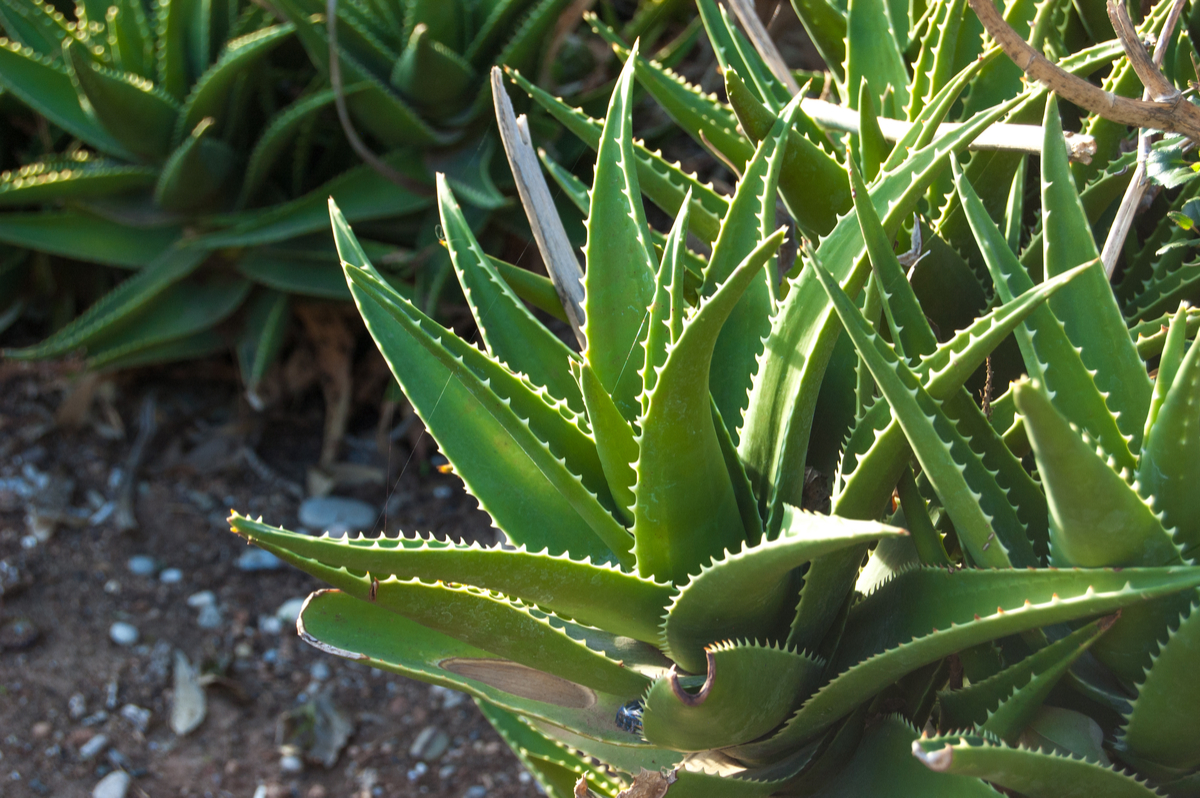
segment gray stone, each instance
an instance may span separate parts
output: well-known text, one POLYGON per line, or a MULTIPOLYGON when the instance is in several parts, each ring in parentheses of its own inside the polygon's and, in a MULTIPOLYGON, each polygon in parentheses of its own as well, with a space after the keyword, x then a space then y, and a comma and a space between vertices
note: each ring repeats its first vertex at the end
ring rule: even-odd
POLYGON ((335 538, 343 536, 348 532, 358 532, 373 529, 379 513, 374 506, 358 500, 344 497, 325 496, 309 498, 302 503, 299 510, 299 520, 302 525, 322 531, 326 531, 335 538))
POLYGON ((132 779, 128 773, 118 770, 110 773, 100 780, 95 786, 91 794, 93 798, 125 798, 130 788, 132 779))
POLYGON ((330 677, 331 673, 329 666, 323 661, 318 660, 310 668, 310 674, 311 678, 317 681, 325 681, 330 677))
POLYGON ((446 732, 434 726, 427 726, 418 735, 410 747, 409 754, 413 759, 435 761, 444 754, 449 746, 450 739, 446 732))
POLYGON ((130 723, 138 732, 143 733, 147 732, 152 715, 151 710, 132 704, 126 704, 120 709, 120 716, 130 723))
POLYGON ((186 601, 188 607, 195 609, 199 609, 208 606, 212 606, 216 604, 216 597, 212 590, 204 590, 193 594, 188 597, 186 601))
POLYGON ((487 794, 487 789, 481 785, 474 785, 466 790, 463 795, 463 798, 484 798, 487 794))
POLYGON ((277 617, 273 616, 261 615, 258 621, 258 629, 261 634, 274 636, 282 633, 283 622, 277 617))
POLYGON ((110 626, 109 635, 111 640, 115 643, 122 646, 129 646, 135 644, 139 640, 140 636, 139 630, 131 624, 119 621, 114 623, 110 626))
POLYGON ((215 605, 207 605, 201 608, 199 615, 197 619, 197 623, 202 629, 211 630, 218 629, 222 624, 223 620, 220 612, 215 605))
POLYGON ((128 570, 135 575, 142 576, 152 576, 157 570, 157 564, 153 558, 145 555, 137 555, 130 558, 127 563, 128 570))
POLYGON ((175 568, 168 568, 159 573, 160 582, 164 584, 176 584, 182 581, 183 575, 181 569, 175 568))
POLYGON ((247 572, 252 572, 268 570, 277 570, 283 566, 283 561, 275 555, 267 551, 256 548, 250 548, 242 553, 235 562, 238 569, 247 572))
POLYGON ((299 597, 290 599, 282 604, 276 611, 275 615, 284 625, 295 624, 306 601, 306 597, 299 597))
POLYGON ((79 752, 80 759, 83 761, 88 761, 92 759, 102 752, 108 746, 108 739, 106 735, 102 734, 96 734, 80 747, 79 752))
POLYGON ((69 698, 68 705, 68 713, 71 719, 77 720, 83 717, 86 713, 86 700, 84 695, 80 693, 76 693, 69 698))
POLYGON ((280 768, 283 773, 299 773, 303 771, 303 763, 300 757, 293 754, 282 756, 280 760, 280 768))

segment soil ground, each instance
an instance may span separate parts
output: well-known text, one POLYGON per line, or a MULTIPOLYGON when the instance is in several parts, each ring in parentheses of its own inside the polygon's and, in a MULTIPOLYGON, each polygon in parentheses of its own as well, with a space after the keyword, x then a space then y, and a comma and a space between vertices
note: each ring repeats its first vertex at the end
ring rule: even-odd
MULTIPOLYGON (((245 572, 236 563, 249 549, 224 522, 230 507, 294 529, 306 465, 315 462, 321 448, 322 406, 318 394, 255 417, 246 410, 229 364, 211 363, 146 372, 105 385, 84 424, 73 429, 55 421, 74 379, 59 367, 7 364, 0 370, 0 797, 87 796, 106 773, 120 767, 134 776, 130 796, 447 796, 477 798, 536 794, 536 786, 467 697, 331 657, 303 644, 290 624, 271 620, 278 607, 317 588, 315 580, 291 568, 245 572), (306 761, 301 772, 287 772, 288 714, 313 708, 316 696, 326 696, 354 730, 331 769, 306 761), (135 483, 137 531, 119 532, 111 508, 137 431, 138 408, 151 390, 157 397, 158 430, 148 446, 135 483), (182 738, 170 729, 173 656, 179 650, 206 678, 207 715, 199 727, 182 738), (211 590, 221 619, 214 628, 203 628, 188 597, 211 590), (129 559, 150 556, 159 569, 180 569, 179 583, 130 572, 129 559), (409 752, 418 735, 449 738, 443 754, 423 762, 409 752), (131 623, 141 635, 134 645, 120 646, 109 638, 114 622, 131 623), (151 712, 143 732, 122 711, 127 704, 151 712), (258 456, 253 468, 239 452, 248 445, 258 456), (48 518, 64 521, 47 537, 48 518)), ((385 483, 338 490, 381 508, 375 532, 387 527, 491 542, 491 524, 454 477, 442 475, 400 441, 381 455, 374 451, 374 418, 354 417, 344 450, 349 460, 381 468, 385 483)))

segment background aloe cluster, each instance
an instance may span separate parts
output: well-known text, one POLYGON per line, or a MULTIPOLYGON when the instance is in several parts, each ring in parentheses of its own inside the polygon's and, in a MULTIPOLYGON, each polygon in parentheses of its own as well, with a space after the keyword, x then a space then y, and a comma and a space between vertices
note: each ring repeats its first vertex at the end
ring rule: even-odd
POLYGON ((13 358, 47 358, 82 351, 90 368, 112 368, 199 356, 234 345, 249 389, 261 379, 279 350, 288 322, 291 296, 348 299, 325 229, 327 197, 337 196, 349 218, 366 225, 394 285, 428 305, 435 301, 450 268, 434 237, 433 170, 444 171, 471 207, 476 226, 506 201, 491 180, 491 146, 476 118, 490 95, 482 76, 496 60, 535 70, 567 0, 392 0, 335 4, 344 103, 353 134, 379 153, 383 168, 363 164, 339 122, 330 74, 329 27, 320 4, 170 1, 78 2, 71 15, 38 0, 8 0, 0 6, 0 79, 10 123, 37 135, 6 137, 7 157, 21 164, 0 176, 0 240, 8 245, 0 272, 0 301, 7 325, 19 315, 30 290, 54 297, 56 333, 37 346, 6 353, 13 358), (94 267, 98 265, 134 271, 126 280, 94 267), (73 323, 71 308, 91 304, 73 323))
MULTIPOLYGON (((598 152, 590 190, 550 162, 546 169, 588 209, 580 353, 569 349, 530 314, 471 234, 448 180, 438 181, 444 236, 486 352, 445 329, 386 284, 334 205, 334 233, 350 290, 379 348, 458 475, 516 548, 465 546, 430 538, 307 538, 234 514, 233 530, 334 586, 311 595, 298 625, 304 639, 331 653, 470 693, 551 795, 616 794, 633 781, 655 795, 976 795, 1200 796, 1200 628, 1196 464, 1200 462, 1200 348, 1188 344, 1197 320, 1181 303, 1191 270, 1165 240, 1189 232, 1158 207, 1145 218, 1154 232, 1129 244, 1126 281, 1115 295, 1097 257, 1107 214, 1124 189, 1117 130, 1089 122, 1100 143, 1090 182, 1069 164, 1057 102, 1040 87, 1015 85, 957 127, 938 126, 993 85, 1005 62, 994 48, 923 88, 902 75, 909 103, 895 105, 900 86, 857 91, 863 132, 846 138, 815 125, 713 4, 700 4, 734 107, 694 91, 631 48, 604 121, 594 120, 513 78, 598 152), (633 139, 630 120, 636 79, 700 140, 722 150, 741 175, 733 196, 722 196, 633 139), (989 124, 1037 119, 1044 125, 1036 191, 1028 191, 1021 154, 965 151, 989 124), (807 240, 795 265, 778 262, 777 193, 807 240), (873 107, 898 111, 922 96, 894 147, 875 132, 873 107), (829 515, 812 513, 807 468, 833 475, 829 515), (666 236, 648 228, 642 194, 676 219, 666 236), (1004 366, 1004 345, 1022 376, 999 398, 989 392, 1004 366), (964 385, 985 376, 982 403, 964 385), (1122 290, 1144 297, 1134 314, 1122 290)), ((1063 58, 1064 66, 1085 76, 1115 61, 1120 47, 1107 41, 1063 58)), ((974 25, 952 0, 930 6, 931 32, 974 25)), ((888 11, 884 3, 854 0, 845 19, 851 31, 888 11)), ((944 65, 952 38, 930 32, 920 49, 944 65)), ((1045 3, 1038 14, 1072 14, 1070 3, 1045 3)), ((550 262, 560 282, 575 265, 550 262)), ((848 62, 865 46, 851 34, 848 62)))

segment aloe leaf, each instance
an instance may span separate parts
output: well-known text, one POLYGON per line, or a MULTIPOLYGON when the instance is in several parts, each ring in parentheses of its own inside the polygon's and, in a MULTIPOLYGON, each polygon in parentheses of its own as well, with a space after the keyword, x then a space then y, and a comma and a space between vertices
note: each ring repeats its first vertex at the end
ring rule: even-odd
POLYGON ((200 26, 196 24, 203 0, 185 0, 181 2, 160 2, 155 3, 157 30, 156 60, 158 84, 171 96, 179 101, 183 100, 199 71, 196 56, 190 39, 200 26))
POLYGON ((819 264, 813 264, 812 269, 828 294, 847 333, 875 379, 930 481, 954 521, 960 542, 974 564, 997 567, 1032 566, 1036 560, 1029 538, 1013 507, 980 460, 916 378, 881 339, 872 332, 853 303, 819 264))
POLYGON ((1153 762, 1159 767, 1190 770, 1200 764, 1200 749, 1195 742, 1200 739, 1200 689, 1193 675, 1196 659, 1200 651, 1200 614, 1194 593, 1187 614, 1168 630, 1152 660, 1152 666, 1147 670, 1119 739, 1119 750, 1153 762))
POLYGON ((878 174, 881 164, 888 158, 893 145, 885 139, 879 124, 875 104, 869 93, 869 85, 864 78, 860 86, 858 103, 859 119, 859 135, 851 142, 857 144, 859 162, 867 182, 873 181, 878 174))
MULTIPOLYGON (((635 75, 639 83, 680 127, 702 147, 713 147, 741 169, 754 154, 754 145, 737 130, 738 120, 734 113, 712 95, 707 95, 680 76, 657 62, 638 55, 635 59, 635 75)), ((631 51, 612 29, 602 23, 590 13, 587 20, 595 32, 607 41, 621 60, 628 60, 631 51)))
POLYGON ((86 344, 87 362, 90 368, 100 369, 137 352, 210 329, 232 314, 244 301, 251 287, 250 282, 240 277, 216 274, 202 281, 193 279, 171 285, 134 317, 99 331, 86 344))
POLYGON ((757 73, 765 70, 765 66, 756 52, 754 65, 747 63, 743 52, 736 42, 737 33, 719 4, 713 0, 697 0, 697 9, 721 71, 731 70, 745 76, 753 85, 753 92, 757 100, 768 106, 772 115, 777 115, 787 98, 779 98, 772 92, 763 93, 763 79, 757 73))
POLYGON ((132 228, 82 211, 70 210, 0 214, 0 242, 73 259, 126 268, 140 268, 152 264, 180 239, 181 231, 176 227, 132 228))
POLYGON ((578 381, 596 445, 596 449, 617 509, 623 523, 631 523, 635 500, 633 489, 636 479, 634 465, 638 459, 639 450, 634 431, 601 383, 593 370, 587 363, 571 361, 571 370, 578 381))
POLYGON ((641 199, 641 191, 634 163, 632 120, 633 73, 637 50, 635 45, 612 94, 598 150, 587 225, 584 332, 588 343, 583 355, 625 418, 631 421, 639 414, 640 379, 635 358, 647 332, 647 309, 653 300, 655 263, 641 199))
POLYGON ((1023 416, 1051 513, 1050 538, 1051 563, 1062 566, 1144 566, 1182 563, 1182 559, 1163 524, 1147 504, 1069 424, 1055 408, 1039 383, 1022 381, 1013 386, 1016 405, 1023 416))
POLYGON ((68 22, 61 12, 48 3, 36 2, 21 2, 17 0, 7 0, 0 4, 0 25, 9 37, 20 45, 28 48, 40 56, 51 59, 60 58, 62 51, 62 41, 73 34, 68 22))
POLYGON ((293 34, 295 29, 292 24, 286 23, 265 28, 230 42, 224 47, 218 60, 200 76, 188 95, 173 133, 173 140, 178 143, 205 118, 210 117, 220 120, 226 109, 227 101, 234 84, 245 75, 253 72, 260 61, 293 34))
POLYGON ((151 80, 155 76, 154 53, 154 42, 147 17, 145 7, 141 2, 126 2, 119 5, 110 6, 106 13, 106 24, 110 48, 115 62, 123 71, 130 72, 151 80))
POLYGON ((5 356, 15 359, 42 359, 60 356, 82 346, 86 346, 98 337, 135 317, 168 289, 196 270, 210 254, 207 250, 196 248, 172 248, 98 300, 74 320, 40 343, 27 348, 5 351, 5 356))
POLYGON ((0 85, 49 121, 101 151, 124 160, 136 160, 135 156, 92 115, 86 112, 82 106, 70 75, 66 68, 15 42, 0 39, 0 85))
POLYGON ((773 738, 741 748, 748 755, 761 756, 773 751, 785 751, 817 735, 903 674, 950 654, 990 640, 1078 618, 1107 613, 1151 599, 1193 589, 1200 583, 1200 567, 1174 567, 1145 569, 1006 570, 1002 569, 948 571, 935 568, 918 568, 899 575, 852 608, 829 672, 836 675, 815 693, 773 738))
POLYGON ((210 117, 202 120, 170 155, 163 167, 155 187, 154 198, 157 205, 169 211, 187 212, 200 210, 213 202, 220 195, 235 166, 235 153, 226 143, 217 140, 213 134, 214 120, 210 117))
POLYGON ((1138 451, 1152 391, 1145 367, 1124 329, 1124 322, 1103 269, 1087 219, 1073 184, 1056 101, 1052 97, 1047 104, 1042 159, 1042 205, 1046 210, 1044 224, 1044 259, 1047 277, 1056 275, 1082 263, 1093 262, 1088 274, 1069 292, 1061 293, 1051 300, 1051 309, 1061 322, 1068 337, 1079 348, 1082 361, 1095 376, 1096 386, 1103 393, 1121 431, 1130 441, 1130 451, 1138 451))
POLYGON ((672 346, 640 423, 634 532, 638 572, 681 585, 701 564, 727 550, 736 548, 746 536, 736 498, 712 421, 709 392, 711 359, 721 328, 745 290, 781 244, 785 233, 781 229, 762 242, 700 307, 687 322, 679 339, 672 346))
MULTIPOLYGON (((691 231, 704 241, 710 243, 717 237, 720 229, 720 220, 728 210, 728 200, 708 185, 688 174, 678 165, 670 163, 659 154, 650 151, 640 142, 634 141, 634 156, 640 188, 658 207, 673 217, 678 213, 680 205, 689 190, 693 192, 693 203, 691 213, 691 231)), ((594 150, 599 148, 603 124, 539 88, 515 71, 508 70, 507 74, 514 82, 561 124, 594 150)))
POLYGON ((322 590, 309 596, 296 626, 302 639, 325 652, 426 682, 459 690, 508 710, 620 746, 638 746, 640 740, 619 729, 614 722, 617 709, 629 698, 600 692, 503 658, 380 607, 337 590, 322 590))
POLYGON ((1160 794, 1133 777, 1099 763, 1040 750, 1014 748, 980 735, 953 735, 922 739, 913 741, 912 754, 935 773, 975 777, 1032 798, 1087 798, 1098 794, 1115 798, 1151 798, 1160 794))
POLYGON ((920 54, 913 66, 914 75, 911 102, 907 103, 909 118, 915 117, 932 97, 947 83, 955 72, 959 54, 960 30, 964 20, 974 20, 974 15, 967 12, 965 0, 947 0, 937 3, 928 31, 922 42, 920 54))
POLYGON ((795 600, 794 569, 820 556, 870 543, 884 538, 904 536, 906 531, 872 521, 857 521, 808 513, 788 506, 785 510, 785 524, 778 537, 732 551, 704 566, 676 595, 667 612, 662 632, 662 642, 669 655, 690 672, 704 671, 705 646, 727 639, 770 640, 790 619, 795 600))
POLYGON ((585 624, 648 642, 657 642, 659 622, 670 597, 670 587, 606 566, 520 549, 457 544, 419 537, 375 538, 316 537, 290 532, 234 513, 230 523, 234 532, 286 559, 313 560, 329 567, 369 573, 376 578, 387 576, 433 582, 457 583, 495 591, 585 624))
MULTIPOLYGON (((550 37, 556 24, 568 7, 569 0, 540 0, 528 13, 494 59, 492 63, 509 65, 516 69, 532 69, 535 65, 535 60, 543 50, 545 41, 550 37)), ((481 100, 486 101, 487 93, 483 92, 480 96, 481 100)))
POLYGON ((609 493, 594 447, 578 428, 500 365, 432 321, 375 275, 343 217, 331 202, 335 238, 351 290, 371 332, 407 396, 446 456, 456 464, 457 472, 493 519, 516 543, 603 562, 614 555, 622 564, 632 565, 630 537, 602 505, 595 492, 609 493), (559 458, 565 455, 583 472, 587 484, 559 458), (563 451, 555 454, 545 441, 554 440, 563 451), (515 493, 510 487, 518 478, 524 489, 515 493), (539 428, 548 435, 544 438, 534 431, 539 428))
POLYGON ((872 97, 881 100, 887 87, 892 87, 897 104, 905 107, 909 102, 909 79, 899 45, 893 32, 884 0, 850 0, 847 13, 846 74, 845 82, 848 92, 848 104, 854 111, 858 109, 858 88, 864 80, 870 88, 872 97))
POLYGON ((152 167, 123 164, 99 158, 89 158, 85 156, 64 161, 50 160, 35 162, 15 170, 0 174, 0 206, 16 206, 121 194, 153 185, 158 172, 152 167))
POLYGON ((791 5, 836 82, 845 82, 844 66, 846 59, 847 22, 845 15, 830 4, 829 0, 792 0, 791 5))
POLYGON ((1200 348, 1193 343, 1174 374, 1164 373, 1164 369, 1170 370, 1173 351, 1182 352, 1186 324, 1183 309, 1172 322, 1167 345, 1162 356, 1158 380, 1170 385, 1145 439, 1137 474, 1139 491, 1149 499, 1163 526, 1170 531, 1175 544, 1181 548, 1185 558, 1195 559, 1200 548, 1200 508, 1193 488, 1199 465, 1200 440, 1197 436, 1197 405, 1200 400, 1200 348))
MULTIPOLYGON (((1043 382, 1052 393, 1052 399, 1059 411, 1099 442, 1110 456, 1114 457, 1118 468, 1133 468, 1135 463, 1127 442, 1087 367, 1051 307, 1034 311, 1015 333, 1029 376, 1043 382)), ((962 170, 955 164, 956 187, 965 214, 978 241, 998 296, 1009 302, 1014 295, 1028 291, 1035 284, 1002 237, 962 170)))
POLYGON ((423 27, 417 26, 391 72, 390 83, 415 104, 425 109, 432 118, 441 118, 462 110, 464 97, 467 91, 478 79, 474 68, 464 59, 444 44, 438 41, 423 27))
POLYGON ((110 353, 112 357, 106 357, 99 366, 89 359, 87 367, 110 373, 149 366, 167 364, 177 364, 183 361, 206 358, 228 351, 228 339, 218 331, 210 328, 181 338, 174 339, 158 344, 135 348, 123 353, 110 353))
POLYGON ((492 57, 501 45, 503 37, 515 21, 517 16, 529 6, 529 0, 498 0, 497 2, 481 5, 480 10, 487 10, 486 17, 480 21, 476 31, 464 51, 465 57, 477 68, 481 68, 492 62, 492 57))
MULTIPOLYGON (((801 228, 815 235, 825 235, 832 230, 840 215, 849 210, 852 206, 843 166, 819 144, 800 132, 807 118, 801 109, 795 113, 794 129, 789 129, 786 149, 779 179, 779 190, 789 210, 801 228)), ((768 137, 777 120, 776 116, 756 99, 732 69, 725 72, 726 90, 741 125, 752 141, 759 142, 768 137)))
POLYGON ((479 709, 525 766, 535 774, 539 783, 552 798, 575 798, 574 785, 580 777, 585 777, 588 789, 613 797, 622 789, 620 783, 566 747, 537 730, 526 720, 487 701, 476 699, 479 709))
POLYGON ((645 737, 650 743, 682 751, 704 751, 743 743, 760 737, 782 722, 819 680, 824 663, 802 654, 771 646, 748 642, 722 642, 707 648, 708 680, 698 696, 685 693, 683 699, 672 690, 679 684, 673 676, 657 680, 646 694, 643 726, 645 737))
POLYGON ((308 252, 308 257, 293 250, 260 247, 245 251, 237 261, 237 269, 239 273, 262 286, 286 293, 325 299, 348 301, 352 298, 344 278, 336 264, 336 253, 314 255, 308 252))
POLYGON ((728 426, 720 415, 720 411, 710 397, 712 419, 723 459, 730 478, 745 533, 745 541, 754 546, 763 538, 764 530, 762 519, 759 514, 757 501, 743 464, 738 456, 736 447, 728 431, 728 426))
POLYGON ((685 311, 688 309, 682 295, 685 250, 690 202, 690 196, 682 205, 664 245, 661 259, 655 282, 655 294, 650 309, 645 347, 645 363, 642 371, 643 385, 641 394, 643 414, 648 408, 649 397, 657 381, 659 369, 665 364, 669 345, 677 341, 682 331, 685 311))
POLYGON ((245 318, 242 330, 238 337, 235 350, 242 378, 252 405, 261 404, 256 389, 278 357, 291 317, 289 311, 290 300, 286 293, 269 289, 259 289, 246 304, 245 318))
POLYGON ((494 258, 490 258, 494 267, 507 285, 524 301, 562 322, 568 323, 568 318, 552 282, 545 276, 494 258))
POLYGON ((467 223, 444 175, 439 173, 437 180, 438 203, 444 238, 457 276, 488 351, 512 371, 526 374, 537 385, 544 388, 557 399, 565 401, 576 414, 584 411, 578 384, 571 378, 568 366, 579 357, 539 322, 501 278, 479 244, 467 223))
MULTIPOLYGON (((328 222, 328 202, 331 197, 342 207, 345 218, 354 223, 408 214, 429 207, 434 200, 399 188, 369 166, 362 165, 348 170, 307 194, 285 203, 260 210, 249 210, 222 217, 213 217, 212 222, 229 225, 228 229, 197 236, 194 240, 195 244, 216 248, 255 246, 283 241, 324 229, 328 222)), ((411 153, 397 152, 382 159, 389 165, 413 176, 409 170, 412 166, 411 153)))
POLYGON ((815 793, 816 798, 853 798, 870 795, 886 798, 918 795, 929 798, 995 798, 1000 794, 980 779, 965 776, 935 774, 920 765, 912 755, 912 745, 921 735, 899 716, 886 716, 866 730, 853 757, 841 771, 815 793))
MULTIPOLYGON (((775 195, 782 163, 787 150, 787 133, 791 128, 801 100, 797 97, 783 109, 769 136, 759 143, 740 180, 703 275, 702 297, 710 297, 734 270, 775 227, 775 195)), ((763 339, 770 333, 770 317, 774 306, 773 295, 775 264, 773 258, 764 270, 755 275, 722 327, 713 353, 709 389, 735 445, 748 400, 748 393, 757 362, 763 351, 763 339)))
POLYGON ((1036 711, 1054 685, 1099 635, 1104 633, 1112 625, 1113 617, 1093 622, 989 677, 959 689, 940 692, 938 698, 941 715, 939 727, 944 730, 970 730, 977 726, 985 726, 985 730, 1011 743, 1032 717, 1023 713, 1023 721, 1008 722, 1016 703, 1013 699, 1023 694, 1023 704, 1036 711), (997 727, 1003 722, 1006 728, 997 727))

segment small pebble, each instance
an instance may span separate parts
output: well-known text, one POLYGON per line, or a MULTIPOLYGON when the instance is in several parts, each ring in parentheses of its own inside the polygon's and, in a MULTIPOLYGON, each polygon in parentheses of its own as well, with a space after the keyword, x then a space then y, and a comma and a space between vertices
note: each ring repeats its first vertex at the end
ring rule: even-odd
POLYGON ((177 568, 168 568, 159 573, 159 581, 164 584, 176 584, 182 581, 183 578, 183 574, 181 570, 177 568))
POLYGON ((450 738, 446 733, 435 726, 426 726, 418 735, 410 747, 409 755, 415 759, 435 761, 443 755, 449 746, 450 738))
POLYGON ((259 633, 267 635, 278 635, 282 633, 283 623, 277 616, 264 616, 259 617, 258 625, 259 633))
POLYGON ((83 717, 86 713, 86 701, 84 695, 80 693, 76 693, 69 698, 68 705, 68 713, 71 719, 77 720, 83 717))
POLYGON ((148 729, 152 714, 151 710, 132 704, 125 704, 120 711, 120 715, 132 725, 141 733, 145 733, 148 729))
POLYGON ((211 630, 219 628, 222 624, 222 617, 220 612, 215 605, 210 604, 201 608, 199 615, 197 619, 197 624, 203 629, 211 630))
POLYGON ((474 785, 466 790, 463 795, 463 798, 484 798, 487 794, 487 789, 481 785, 474 785))
POLYGON ((115 579, 110 579, 104 584, 103 589, 105 593, 112 595, 120 594, 121 589, 121 585, 119 581, 115 579))
POLYGON ((415 782, 428 771, 428 766, 423 762, 417 762, 413 767, 407 771, 407 777, 410 782, 415 782))
POLYGON ((275 616, 284 624, 290 625, 295 624, 307 599, 303 597, 290 599, 283 603, 276 612, 275 616))
POLYGON ((329 666, 323 661, 316 661, 310 668, 310 674, 311 678, 317 681, 325 681, 330 677, 331 673, 329 666))
POLYGON ((98 782, 91 793, 92 798, 125 798, 131 785, 131 778, 129 774, 123 771, 118 770, 110 773, 98 782))
POLYGON ((216 597, 212 590, 204 590, 190 595, 186 600, 187 606, 194 609, 198 609, 216 604, 216 597))
POLYGON ((47 721, 39 721, 31 726, 31 736, 36 740, 44 739, 50 735, 53 730, 53 727, 51 723, 47 721))
POLYGON ((299 773, 303 771, 303 763, 299 756, 293 755, 287 755, 280 758, 280 768, 283 773, 299 773))
POLYGON ((452 765, 443 765, 438 771, 439 778, 445 780, 452 776, 456 770, 456 766, 452 765))
POLYGON ((119 683, 115 680, 108 683, 106 687, 106 691, 105 708, 109 710, 114 710, 118 707, 119 691, 119 683))
POLYGON ((449 499, 453 494, 453 489, 447 485, 437 485, 432 488, 431 492, 434 498, 441 500, 449 499))
POLYGON ((106 735, 102 734, 96 734, 80 747, 79 752, 80 759, 83 761, 89 761, 100 753, 107 747, 108 739, 106 735))
POLYGON ((374 526, 379 513, 374 506, 355 499, 332 496, 306 498, 299 508, 299 520, 302 525, 322 531, 327 531, 331 536, 340 537, 349 532, 370 531, 374 526))
POLYGON ((157 570, 157 565, 155 561, 152 557, 144 555, 137 555, 130 558, 127 563, 128 570, 135 575, 140 576, 151 576, 155 574, 157 570))
POLYGON ((252 548, 243 552, 238 558, 236 564, 238 569, 247 572, 252 572, 268 570, 277 570, 283 566, 283 561, 275 555, 262 549, 252 548))
POLYGON ((81 725, 85 727, 97 726, 107 721, 109 716, 107 711, 104 710, 100 710, 84 718, 80 721, 81 725))
POLYGON ((110 639, 115 643, 122 646, 129 646, 134 644, 139 640, 140 634, 137 628, 131 624, 119 621, 112 624, 109 631, 110 639))

